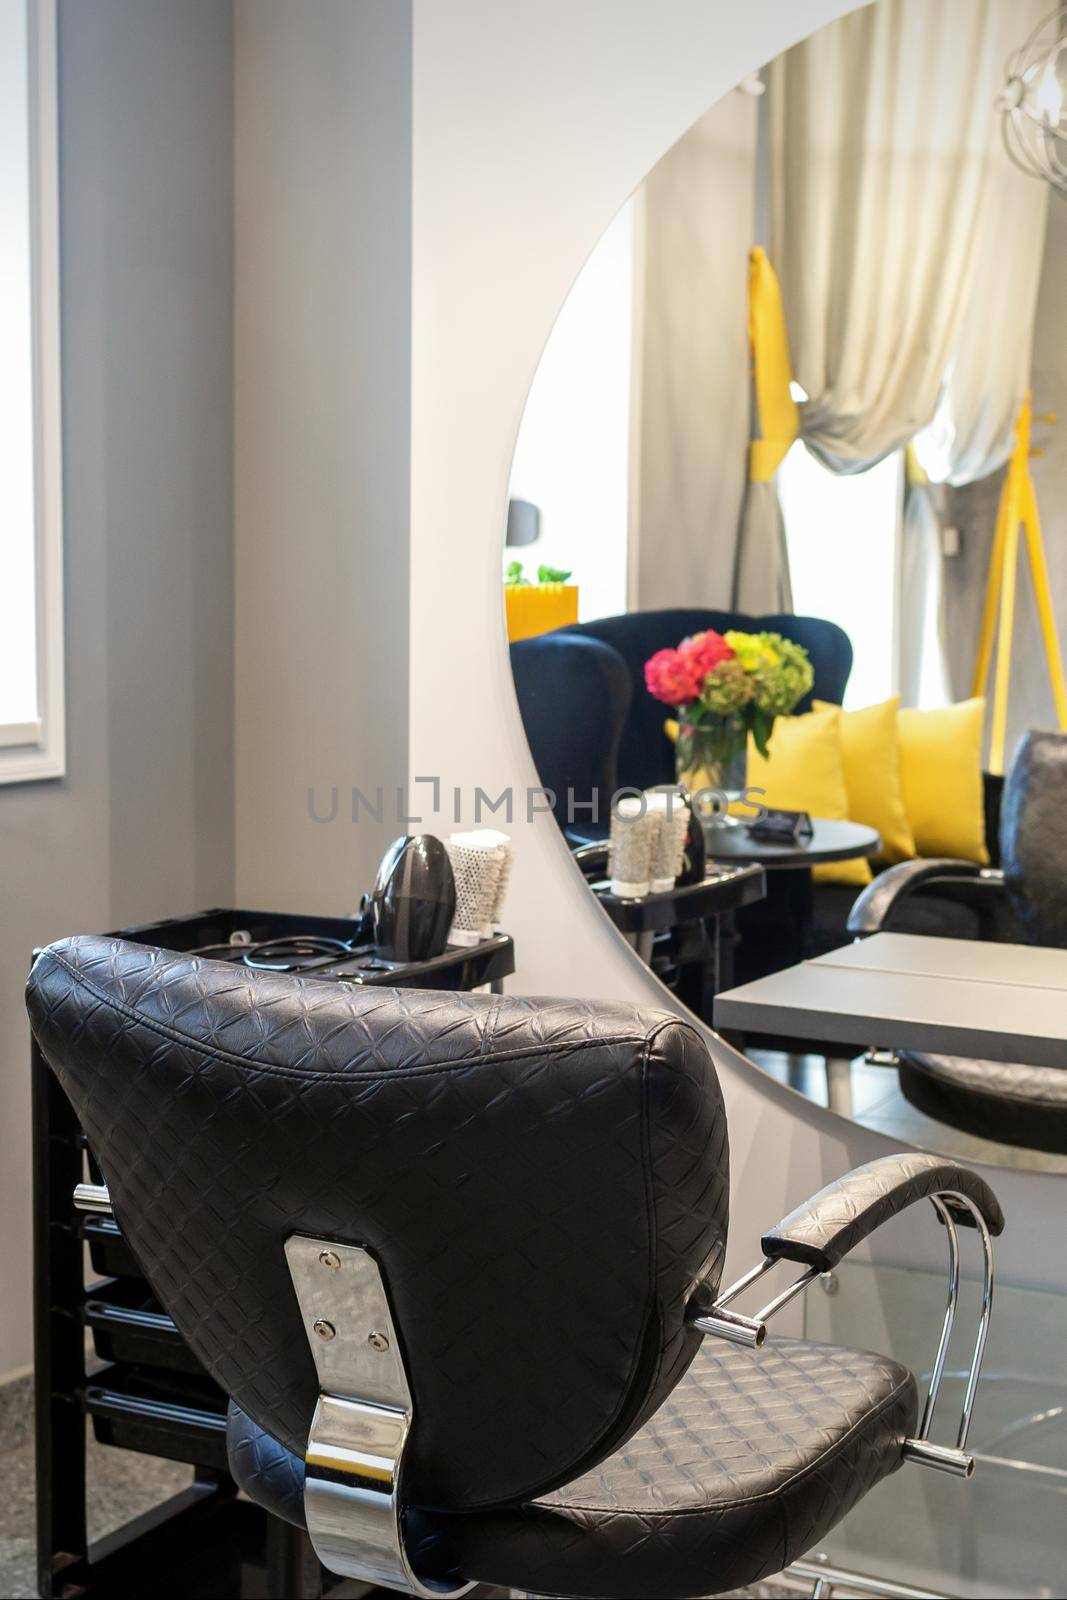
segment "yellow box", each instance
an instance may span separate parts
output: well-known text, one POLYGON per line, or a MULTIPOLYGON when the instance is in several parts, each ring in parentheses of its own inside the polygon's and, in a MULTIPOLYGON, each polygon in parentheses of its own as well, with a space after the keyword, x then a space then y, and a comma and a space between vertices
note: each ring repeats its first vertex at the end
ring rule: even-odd
POLYGON ((505 585, 505 595, 508 638, 510 642, 531 637, 577 622, 578 618, 578 585, 558 583, 505 585))

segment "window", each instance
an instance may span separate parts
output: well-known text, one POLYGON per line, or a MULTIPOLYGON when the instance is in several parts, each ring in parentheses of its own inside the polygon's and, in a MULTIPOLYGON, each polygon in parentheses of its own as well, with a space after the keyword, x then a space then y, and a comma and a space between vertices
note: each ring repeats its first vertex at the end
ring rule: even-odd
POLYGON ((3 495, 0 528, 0 783, 63 775, 64 765, 58 322, 58 243, 55 0, 0 0, 0 483, 3 495))
POLYGON ((507 550, 505 559, 523 559, 531 577, 540 563, 570 570, 578 587, 581 621, 626 610, 627 570, 634 231, 633 202, 624 205, 589 257, 560 312, 537 369, 523 415, 512 466, 509 496, 533 502, 540 510, 540 537, 534 546, 507 550))
POLYGON ((854 663, 845 696, 845 707, 860 707, 877 703, 895 693, 898 571, 903 484, 903 456, 899 451, 864 472, 846 477, 829 472, 798 440, 778 470, 778 482, 789 556, 795 612, 830 619, 846 631, 854 647, 854 663))

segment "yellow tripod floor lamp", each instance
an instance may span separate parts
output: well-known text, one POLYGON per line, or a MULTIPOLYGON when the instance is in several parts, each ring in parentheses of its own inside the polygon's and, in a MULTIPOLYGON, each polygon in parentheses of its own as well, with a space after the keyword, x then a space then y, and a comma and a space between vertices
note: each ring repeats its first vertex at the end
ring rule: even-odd
POLYGON ((1003 772, 1018 566, 1019 534, 1024 531, 1037 612, 1059 729, 1067 731, 1067 686, 1052 605, 1048 571, 1035 492, 1029 466, 1032 404, 1029 394, 1023 404, 1016 425, 1016 440, 1001 493, 985 595, 984 610, 971 694, 983 695, 988 680, 996 637, 996 657, 990 742, 989 770, 997 775, 1003 772))

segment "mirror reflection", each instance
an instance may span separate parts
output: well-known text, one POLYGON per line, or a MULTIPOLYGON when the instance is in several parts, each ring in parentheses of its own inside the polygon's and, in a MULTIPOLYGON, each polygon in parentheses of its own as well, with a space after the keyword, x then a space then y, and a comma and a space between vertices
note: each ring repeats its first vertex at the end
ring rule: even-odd
POLYGON ((1067 700, 1059 633, 1067 607, 1067 463, 1059 417, 1067 412, 1067 220, 1061 125, 1065 49, 1039 31, 1044 6, 1007 0, 977 8, 875 1, 780 56, 710 109, 651 172, 599 241, 562 309, 531 388, 513 463, 503 563, 513 679, 534 760, 574 856, 606 914, 666 985, 765 1071, 820 1104, 900 1140, 967 1159, 1067 1173, 1067 867, 1060 824, 1067 798, 1067 700))

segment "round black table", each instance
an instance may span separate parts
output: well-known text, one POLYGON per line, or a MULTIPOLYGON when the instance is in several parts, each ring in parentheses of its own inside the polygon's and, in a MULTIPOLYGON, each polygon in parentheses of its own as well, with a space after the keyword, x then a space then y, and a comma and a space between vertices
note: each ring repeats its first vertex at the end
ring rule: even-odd
POLYGON ((703 824, 704 838, 709 859, 723 863, 756 863, 768 870, 812 868, 819 865, 874 855, 881 846, 880 836, 875 829, 851 822, 812 818, 813 832, 809 840, 782 844, 761 842, 752 838, 745 822, 725 824, 708 821, 703 824))

